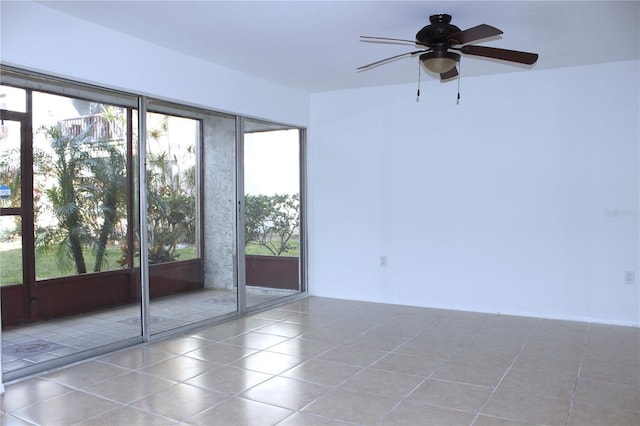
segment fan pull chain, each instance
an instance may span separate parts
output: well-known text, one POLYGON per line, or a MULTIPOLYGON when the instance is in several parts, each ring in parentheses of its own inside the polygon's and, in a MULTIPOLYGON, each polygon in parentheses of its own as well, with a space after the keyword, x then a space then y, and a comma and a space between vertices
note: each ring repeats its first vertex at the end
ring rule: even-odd
POLYGON ((458 67, 458 90, 456 104, 459 105, 460 101, 460 85, 461 67, 461 63, 459 62, 460 65, 458 67))
POLYGON ((417 93, 416 102, 419 102, 420 98, 420 91, 421 75, 421 71, 420 62, 418 61, 418 82, 418 86, 417 93))

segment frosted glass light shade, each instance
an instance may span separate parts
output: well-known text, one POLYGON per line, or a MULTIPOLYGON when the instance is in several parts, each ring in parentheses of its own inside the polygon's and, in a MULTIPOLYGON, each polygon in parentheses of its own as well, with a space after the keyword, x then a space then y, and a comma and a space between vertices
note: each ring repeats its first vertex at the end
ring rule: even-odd
POLYGON ((435 73, 440 74, 450 71, 451 69, 455 67, 460 58, 458 54, 451 52, 429 52, 420 56, 420 59, 428 70, 435 73))

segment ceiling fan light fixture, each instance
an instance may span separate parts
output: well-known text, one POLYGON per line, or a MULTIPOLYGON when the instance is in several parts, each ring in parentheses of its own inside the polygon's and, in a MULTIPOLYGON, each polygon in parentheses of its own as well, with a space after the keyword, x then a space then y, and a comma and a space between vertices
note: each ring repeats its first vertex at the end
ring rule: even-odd
POLYGON ((447 72, 454 68, 460 59, 460 55, 449 51, 433 51, 422 54, 419 58, 426 68, 433 73, 442 74, 447 72))

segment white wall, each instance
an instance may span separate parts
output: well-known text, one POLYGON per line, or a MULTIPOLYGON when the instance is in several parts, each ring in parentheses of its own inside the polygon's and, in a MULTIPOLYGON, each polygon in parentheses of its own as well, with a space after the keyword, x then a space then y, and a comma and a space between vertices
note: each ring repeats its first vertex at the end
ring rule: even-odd
POLYGON ((414 84, 312 95, 192 58, 83 21, 32 2, 1 2, 0 61, 7 64, 97 84, 219 110, 304 126, 309 124, 310 240, 310 289, 312 294, 395 303, 640 325, 639 259, 639 65, 637 61, 550 71, 531 71, 484 78, 462 78, 462 104, 455 105, 456 83, 423 82, 421 103, 416 103, 414 84), (636 285, 623 284, 625 270, 636 272, 636 285), (379 256, 388 255, 388 268, 379 267, 379 256))
POLYGON ((310 288, 313 295, 444 308, 622 324, 640 325, 639 256, 639 176, 640 112, 639 61, 547 71, 532 71, 461 79, 461 104, 455 105, 456 83, 423 82, 421 102, 415 103, 415 84, 311 95, 310 158, 310 288), (636 271, 636 285, 624 285, 624 271, 636 271), (388 266, 382 269, 379 256, 388 255, 388 266))
POLYGON ((0 19, 0 59, 2 63, 117 89, 153 96, 226 112, 236 113, 294 125, 307 126, 309 119, 309 97, 307 93, 267 81, 166 49, 59 12, 37 3, 27 2, 2 1, 0 19))

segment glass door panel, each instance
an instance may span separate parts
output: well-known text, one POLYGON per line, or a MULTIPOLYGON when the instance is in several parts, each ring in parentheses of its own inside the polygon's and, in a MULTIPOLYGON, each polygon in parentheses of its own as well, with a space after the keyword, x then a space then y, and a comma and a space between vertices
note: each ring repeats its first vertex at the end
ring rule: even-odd
POLYGON ((22 250, 22 241, 21 237, 22 221, 20 216, 3 216, 0 216, 0 287, 9 286, 23 283, 22 250))
MULTIPOLYGON (((10 306, 13 311, 22 304, 25 314, 20 320, 8 321, 3 311, 3 369, 9 379, 63 363, 63 358, 86 351, 95 352, 104 347, 120 347, 127 341, 142 339, 139 280, 131 263, 134 238, 131 219, 134 210, 132 194, 132 146, 131 121, 132 109, 76 97, 27 91, 32 100, 25 114, 30 127, 20 149, 22 155, 21 186, 21 199, 23 286, 25 290, 21 301, 16 293, 3 292, 3 308, 10 306)), ((8 233, 6 210, 3 203, 2 233, 8 233)))
POLYGON ((23 137, 23 123, 27 117, 22 114, 22 121, 6 120, 7 109, 14 111, 24 111, 26 92, 0 85, 0 106, 3 110, 0 123, 0 289, 2 296, 2 311, 3 323, 19 323, 28 318, 29 314, 26 302, 28 295, 28 288, 24 285, 23 236, 22 181, 22 160, 21 149, 23 137))
POLYGON ((298 293, 302 291, 301 269, 301 257, 300 148, 301 139, 300 130, 251 120, 246 120, 243 146, 244 182, 245 264, 246 306, 250 307, 269 302, 276 299, 298 293))
MULTIPOLYGON (((233 169, 219 169, 221 150, 234 147, 234 139, 221 140, 227 135, 224 124, 235 126, 235 119, 192 113, 196 118, 187 117, 182 109, 173 111, 169 105, 151 102, 149 107, 167 112, 147 112, 147 168, 147 218, 149 274, 149 331, 153 335, 237 311, 237 294, 233 277, 224 276, 226 270, 233 270, 233 257, 225 256, 226 246, 235 247, 233 240, 224 242, 225 228, 233 227, 235 215, 229 216, 229 210, 234 213, 233 200, 225 212, 218 203, 221 199, 220 191, 224 190, 224 174, 230 174, 233 169), (203 207, 209 208, 207 212, 202 213, 203 207), (207 224, 203 227, 203 217, 207 224)), ((232 198, 234 192, 231 185, 229 192, 232 198)))
POLYGON ((22 239, 21 178, 22 174, 20 149, 22 136, 21 122, 17 121, 2 120, 0 127, 0 208, 3 212, 0 216, 0 286, 22 284, 22 239))

